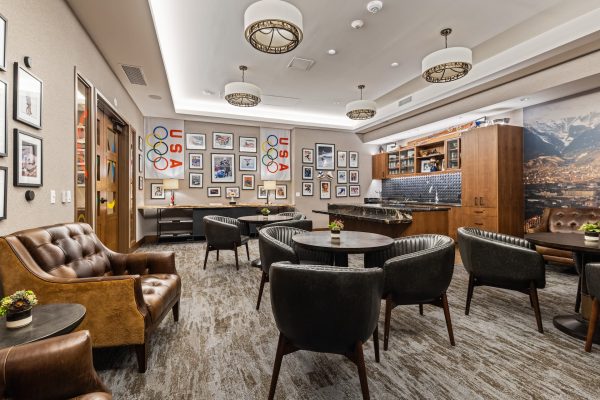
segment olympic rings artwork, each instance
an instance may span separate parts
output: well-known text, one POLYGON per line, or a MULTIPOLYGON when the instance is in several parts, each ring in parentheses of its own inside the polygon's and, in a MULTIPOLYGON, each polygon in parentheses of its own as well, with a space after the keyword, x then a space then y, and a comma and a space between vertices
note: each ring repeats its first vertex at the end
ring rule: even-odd
POLYGON ((183 179, 184 175, 184 150, 183 142, 184 138, 182 121, 155 119, 149 119, 147 126, 151 128, 145 137, 145 148, 146 178, 165 179, 163 178, 183 179))
POLYGON ((290 131, 286 130, 266 128, 261 128, 261 139, 260 143, 261 153, 260 161, 261 173, 261 178, 265 180, 276 180, 280 181, 291 180, 290 165, 291 148, 290 139, 290 131))

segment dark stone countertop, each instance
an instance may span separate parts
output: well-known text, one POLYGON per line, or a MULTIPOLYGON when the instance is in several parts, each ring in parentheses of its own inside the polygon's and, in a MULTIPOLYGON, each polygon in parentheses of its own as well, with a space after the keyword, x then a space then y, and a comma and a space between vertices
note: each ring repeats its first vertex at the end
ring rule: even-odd
POLYGON ((345 218, 350 218, 363 221, 380 223, 389 224, 409 224, 412 222, 412 218, 407 218, 395 219, 387 215, 378 214, 368 215, 354 214, 347 212, 339 211, 315 210, 311 210, 315 213, 337 216, 345 218))

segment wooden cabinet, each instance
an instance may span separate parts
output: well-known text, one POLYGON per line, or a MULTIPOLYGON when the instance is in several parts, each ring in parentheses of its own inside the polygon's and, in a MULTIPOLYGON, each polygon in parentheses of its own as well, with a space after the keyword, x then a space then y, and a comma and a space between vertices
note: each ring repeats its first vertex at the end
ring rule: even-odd
POLYGON ((387 177, 388 157, 388 153, 380 153, 372 156, 372 179, 384 179, 387 177))
POLYGON ((522 127, 496 125, 488 127, 475 129, 464 133, 461 138, 462 204, 462 225, 476 227, 487 230, 519 236, 523 235, 524 206, 523 187, 523 138, 522 127))

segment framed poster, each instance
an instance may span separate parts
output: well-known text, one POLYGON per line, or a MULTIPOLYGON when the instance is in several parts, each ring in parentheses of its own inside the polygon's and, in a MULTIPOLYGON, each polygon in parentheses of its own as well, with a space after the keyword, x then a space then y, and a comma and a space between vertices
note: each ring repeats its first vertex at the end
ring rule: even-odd
POLYGON ((254 190, 255 188, 255 177, 256 176, 252 175, 243 174, 242 177, 242 190, 254 190))
POLYGON ((208 187, 207 192, 207 196, 210 197, 221 197, 221 188, 219 187, 208 187))
POLYGON ((143 156, 140 154, 138 154, 138 171, 141 175, 143 172, 143 163, 144 165, 143 156))
POLYGON ((184 136, 184 121, 180 120, 153 118, 146 118, 146 126, 149 132, 145 137, 145 142, 146 146, 144 156, 145 160, 144 175, 146 179, 185 179, 184 136))
POLYGON ((348 197, 348 191, 347 186, 343 185, 339 185, 337 186, 336 187, 336 197, 348 197))
POLYGON ((203 169, 203 154, 195 154, 193 153, 188 155, 189 159, 188 160, 188 168, 191 169, 203 169))
POLYGON ((191 150, 206 150, 206 135, 202 133, 187 133, 186 136, 186 149, 191 150))
POLYGON ((314 162, 314 150, 309 148, 303 148, 302 151, 302 163, 305 164, 313 164, 314 162))
POLYGON ((314 194, 314 183, 312 182, 302 182, 302 196, 313 196, 314 194))
POLYGON ((349 188, 349 196, 352 197, 360 197, 360 185, 350 185, 349 188))
POLYGON ((242 171, 256 171, 257 169, 257 157, 255 156, 248 156, 240 155, 239 158, 239 170, 242 171))
POLYGON ((138 150, 139 152, 143 152, 143 138, 142 136, 138 136, 138 150))
POLYGON ((257 138, 255 137, 250 137, 240 136, 239 139, 239 152, 257 153, 257 138))
POLYGON ((348 183, 348 179, 347 172, 346 170, 338 170, 337 173, 337 183, 339 184, 343 184, 348 183))
POLYGON ((212 144, 213 149, 222 150, 233 150, 234 144, 234 137, 233 133, 213 132, 213 146, 212 144))
POLYGON ((240 188, 238 187, 225 187, 225 193, 226 193, 225 197, 230 199, 231 198, 239 198, 240 196, 240 188))
POLYGON ((151 183, 151 199, 165 199, 165 192, 163 183, 151 183))
POLYGON ((43 87, 42 81, 26 69, 20 66, 16 61, 14 64, 14 98, 13 103, 14 119, 31 126, 37 129, 41 129, 42 125, 42 109, 43 87))
POLYGON ((314 175, 314 170, 313 166, 302 166, 302 179, 308 180, 313 179, 314 175))
POLYGON ((316 170, 335 170, 335 145, 331 144, 316 143, 316 170))
POLYGON ((257 188, 257 198, 260 199, 267 199, 268 193, 264 186, 265 185, 258 185, 257 188))
POLYGON ((42 138, 16 129, 14 131, 14 186, 35 187, 41 187, 43 184, 43 155, 42 138))
POLYGON ((287 185, 283 184, 276 186, 275 194, 275 198, 278 199, 287 199, 287 185))
POLYGON ((347 154, 349 154, 345 151, 338 151, 337 154, 337 167, 340 168, 346 168, 347 166, 347 154))
POLYGON ((320 184, 320 199, 330 199, 331 197, 331 182, 327 181, 321 181, 320 184))
POLYGON ((0 156, 7 156, 7 136, 8 131, 7 118, 7 102, 8 84, 5 82, 0 80, 0 156))
POLYGON ((231 183, 235 182, 235 154, 226 154, 213 153, 211 156, 211 183, 231 183))
POLYGON ((202 173, 198 173, 190 172, 189 175, 189 187, 192 188, 202 188, 203 186, 203 175, 202 173))
POLYGON ((350 170, 349 173, 349 182, 352 183, 359 183, 359 171, 357 170, 350 170))
POLYGON ((5 167, 0 167, 0 220, 3 220, 7 218, 7 193, 8 169, 5 167))
POLYGON ((138 179, 138 190, 142 191, 143 189, 144 191, 144 178, 141 176, 139 176, 138 179))
POLYGON ((349 154, 349 167, 352 168, 358 168, 359 166, 359 153, 355 151, 350 151, 349 154))
POLYGON ((7 27, 7 21, 4 16, 0 15, 0 70, 5 71, 6 69, 6 47, 7 27))
POLYGON ((261 176, 261 180, 278 181, 291 181, 291 156, 292 152, 291 145, 291 131, 287 130, 271 128, 261 128, 260 133, 260 155, 259 159, 261 176))

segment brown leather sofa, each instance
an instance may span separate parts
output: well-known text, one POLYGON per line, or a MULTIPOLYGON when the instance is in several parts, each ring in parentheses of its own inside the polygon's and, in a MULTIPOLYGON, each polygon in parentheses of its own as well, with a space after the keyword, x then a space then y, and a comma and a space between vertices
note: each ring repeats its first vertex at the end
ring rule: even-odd
POLYGON ((86 329, 90 331, 93 347, 105 347, 135 345, 139 372, 145 372, 146 366, 148 337, 172 308, 175 321, 178 321, 181 282, 175 268, 174 254, 170 252, 119 254, 105 247, 87 224, 65 224, 32 229, 14 233, 0 239, 0 277, 3 293, 11 293, 23 289, 33 290, 37 295, 40 304, 57 303, 78 303, 86 306, 87 314, 78 329, 86 329))
POLYGON ((0 398, 5 399, 26 400, 35 399, 39 400, 62 399, 99 400, 109 400, 113 397, 101 381, 94 369, 90 334, 87 330, 14 347, 0 349, 0 398))
MULTIPOLYGON (((577 229, 584 223, 600 221, 600 209, 596 208, 545 208, 540 219, 526 228, 527 233, 546 232, 570 233, 579 234, 583 233, 577 229)), ((572 253, 568 251, 556 249, 540 246, 536 246, 536 250, 543 255, 545 261, 564 265, 575 266, 572 253)))

